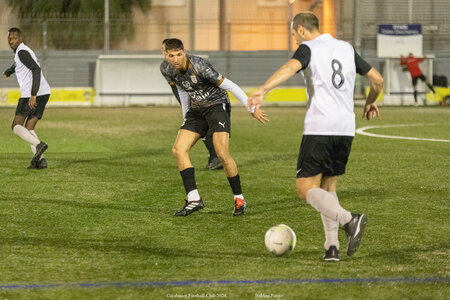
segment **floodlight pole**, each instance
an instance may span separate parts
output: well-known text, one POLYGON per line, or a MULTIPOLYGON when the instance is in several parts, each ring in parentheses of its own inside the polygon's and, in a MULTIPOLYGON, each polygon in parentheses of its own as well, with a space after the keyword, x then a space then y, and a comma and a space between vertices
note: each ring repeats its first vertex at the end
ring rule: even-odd
MULTIPOLYGON (((361 55, 360 49, 361 51, 361 28, 360 7, 360 0, 355 0, 353 1, 354 5, 354 9, 353 13, 354 17, 354 47, 357 53, 361 55)), ((357 97, 364 96, 363 87, 363 81, 362 77, 358 76, 356 77, 355 86, 355 97, 357 97)))
POLYGON ((47 21, 44 21, 43 24, 43 46, 42 51, 43 53, 42 58, 43 56, 42 65, 42 70, 46 71, 47 52, 47 27, 48 29, 47 25, 47 21))
POLYGON ((110 30, 109 11, 109 0, 105 0, 104 5, 104 52, 105 54, 109 53, 110 35, 110 30))
POLYGON ((409 0, 408 3, 408 10, 409 24, 412 24, 412 20, 413 8, 413 0, 409 0))
POLYGON ((287 8, 286 12, 287 16, 287 49, 287 54, 288 58, 290 57, 290 53, 292 46, 291 27, 292 19, 293 7, 292 9, 293 3, 287 3, 287 8))
POLYGON ((225 0, 219 0, 219 27, 220 41, 219 50, 223 51, 228 50, 229 50, 227 46, 227 41, 226 36, 227 38, 226 32, 227 28, 226 27, 226 4, 225 0))
POLYGON ((361 48, 361 28, 360 9, 360 5, 359 0, 354 0, 354 14, 353 12, 354 18, 354 47, 358 54, 361 48))
POLYGON ((195 50, 195 0, 190 0, 190 50, 193 51, 195 50))

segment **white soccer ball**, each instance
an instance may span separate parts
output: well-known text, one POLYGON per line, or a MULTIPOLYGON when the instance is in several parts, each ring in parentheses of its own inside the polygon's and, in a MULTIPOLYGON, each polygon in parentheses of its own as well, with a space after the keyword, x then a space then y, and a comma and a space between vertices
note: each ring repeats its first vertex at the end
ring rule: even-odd
POLYGON ((272 227, 266 232, 265 237, 265 244, 268 251, 278 256, 288 255, 294 250, 296 243, 296 236, 294 231, 288 226, 283 224, 279 224, 272 227))

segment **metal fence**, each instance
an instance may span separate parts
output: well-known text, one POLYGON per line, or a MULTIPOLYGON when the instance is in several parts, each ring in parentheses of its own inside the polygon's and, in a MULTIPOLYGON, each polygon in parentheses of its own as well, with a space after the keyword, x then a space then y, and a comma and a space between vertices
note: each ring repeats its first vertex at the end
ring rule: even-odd
MULTIPOLYGON (((122 15, 110 15, 110 50, 141 51, 159 50, 161 41, 168 37, 179 37, 184 41, 187 49, 205 51, 248 51, 271 50, 294 50, 295 46, 290 35, 289 23, 292 18, 297 12, 296 7, 280 7, 266 8, 256 6, 257 0, 227 0, 222 8, 218 4, 218 0, 186 0, 184 7, 164 9, 158 6, 152 8, 148 15, 137 14, 132 18, 122 15), (188 4, 196 3, 193 8, 188 4)), ((322 29, 333 31, 338 38, 352 42, 360 42, 362 51, 374 49, 376 45, 377 26, 381 24, 402 23, 421 23, 423 30, 424 51, 428 52, 445 50, 450 48, 450 19, 448 15, 450 8, 450 1, 446 0, 326 0, 334 3, 333 10, 335 17, 326 19, 321 4, 327 1, 297 1, 299 9, 312 9, 319 17, 322 29)), ((22 27, 27 42, 33 49, 100 50, 104 48, 104 19, 98 15, 41 15, 29 16, 18 19, 4 13, 0 15, 0 32, 4 32, 14 25, 22 27)), ((0 50, 7 50, 6 41, 0 45, 0 50)), ((5 9, 4 3, 0 8, 5 9)))
MULTIPOLYGON (((169 11, 158 7, 153 8, 147 16, 136 14, 132 19, 121 16, 110 16, 110 48, 113 53, 136 53, 155 54, 159 52, 162 39, 169 37, 177 37, 183 40, 188 51, 194 50, 209 55, 217 63, 224 74, 240 77, 250 69, 258 69, 257 75, 250 76, 244 75, 239 82, 245 85, 251 85, 255 82, 261 82, 260 73, 268 74, 291 55, 296 46, 290 35, 289 20, 298 11, 294 9, 290 11, 286 7, 258 9, 256 12, 248 8, 256 7, 252 0, 226 0, 225 17, 221 17, 219 0, 185 0, 186 5, 169 11), (189 3, 195 3, 195 14, 191 13, 189 3)), ((376 56, 376 44, 377 28, 378 24, 401 23, 422 23, 424 54, 435 54, 435 73, 450 76, 450 18, 446 15, 450 10, 450 0, 334 0, 334 9, 336 16, 329 25, 326 20, 321 19, 321 27, 335 29, 337 37, 353 43, 357 42, 362 56, 379 69, 383 70, 383 61, 376 56)), ((6 32, 9 27, 20 25, 27 44, 36 51, 47 72, 57 74, 52 82, 59 86, 74 86, 82 84, 92 84, 92 73, 96 55, 102 53, 104 45, 104 23, 102 18, 97 16, 40 16, 19 20, 0 14, 0 32, 6 32)), ((0 69, 8 67, 12 57, 5 38, 0 45, 0 69)), ((313 9, 316 14, 321 16, 321 1, 297 1, 296 5, 313 9)), ((12 84, 3 82, 2 87, 12 84)))

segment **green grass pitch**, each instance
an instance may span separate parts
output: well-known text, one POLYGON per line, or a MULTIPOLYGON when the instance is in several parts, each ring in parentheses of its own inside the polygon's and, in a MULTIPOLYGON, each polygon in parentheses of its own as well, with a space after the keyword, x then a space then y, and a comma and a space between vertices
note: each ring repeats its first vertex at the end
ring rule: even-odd
MULTIPOLYGON (((233 108, 231 154, 237 163, 248 208, 246 215, 238 218, 232 216, 233 202, 231 191, 223 171, 205 171, 207 152, 201 141, 191 151, 199 191, 206 203, 206 209, 185 218, 176 218, 172 214, 181 208, 185 194, 171 148, 181 121, 180 108, 134 107, 129 108, 48 108, 36 131, 40 138, 50 144, 46 156, 49 166, 47 170, 26 170, 32 156, 29 146, 12 133, 10 126, 14 109, 0 109, 0 299, 160 299, 197 298, 260 299, 268 297, 282 299, 450 299, 450 255, 450 143, 378 138, 356 134, 346 174, 339 179, 337 192, 343 207, 352 211, 368 213, 369 223, 359 251, 352 258, 346 257, 344 232, 340 230, 341 258, 339 263, 322 262, 324 236, 319 213, 296 198, 295 185, 296 163, 303 125, 305 107, 265 108, 271 121, 263 127, 242 108, 233 108), (269 227, 281 223, 288 224, 297 234, 297 247, 290 257, 274 257, 264 249, 264 234, 269 227), (303 282, 265 283, 256 281, 277 280, 307 280, 303 282), (206 283, 199 282, 222 280, 256 282, 206 283), (197 284, 181 284, 191 281, 197 284), (145 284, 157 282, 163 285, 145 284)), ((370 122, 361 118, 362 107, 356 107, 357 127, 372 125, 421 124, 404 127, 370 129, 371 133, 450 140, 450 110, 445 108, 380 107, 381 117, 370 122)))

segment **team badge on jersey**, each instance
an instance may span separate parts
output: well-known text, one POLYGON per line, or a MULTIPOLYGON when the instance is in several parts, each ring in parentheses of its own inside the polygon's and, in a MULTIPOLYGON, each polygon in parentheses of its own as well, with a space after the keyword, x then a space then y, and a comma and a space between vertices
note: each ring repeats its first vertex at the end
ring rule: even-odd
POLYGON ((182 81, 182 85, 187 89, 191 89, 191 85, 190 82, 186 81, 182 81))
POLYGON ((191 81, 195 84, 199 83, 198 82, 197 77, 195 75, 191 75, 191 81))

